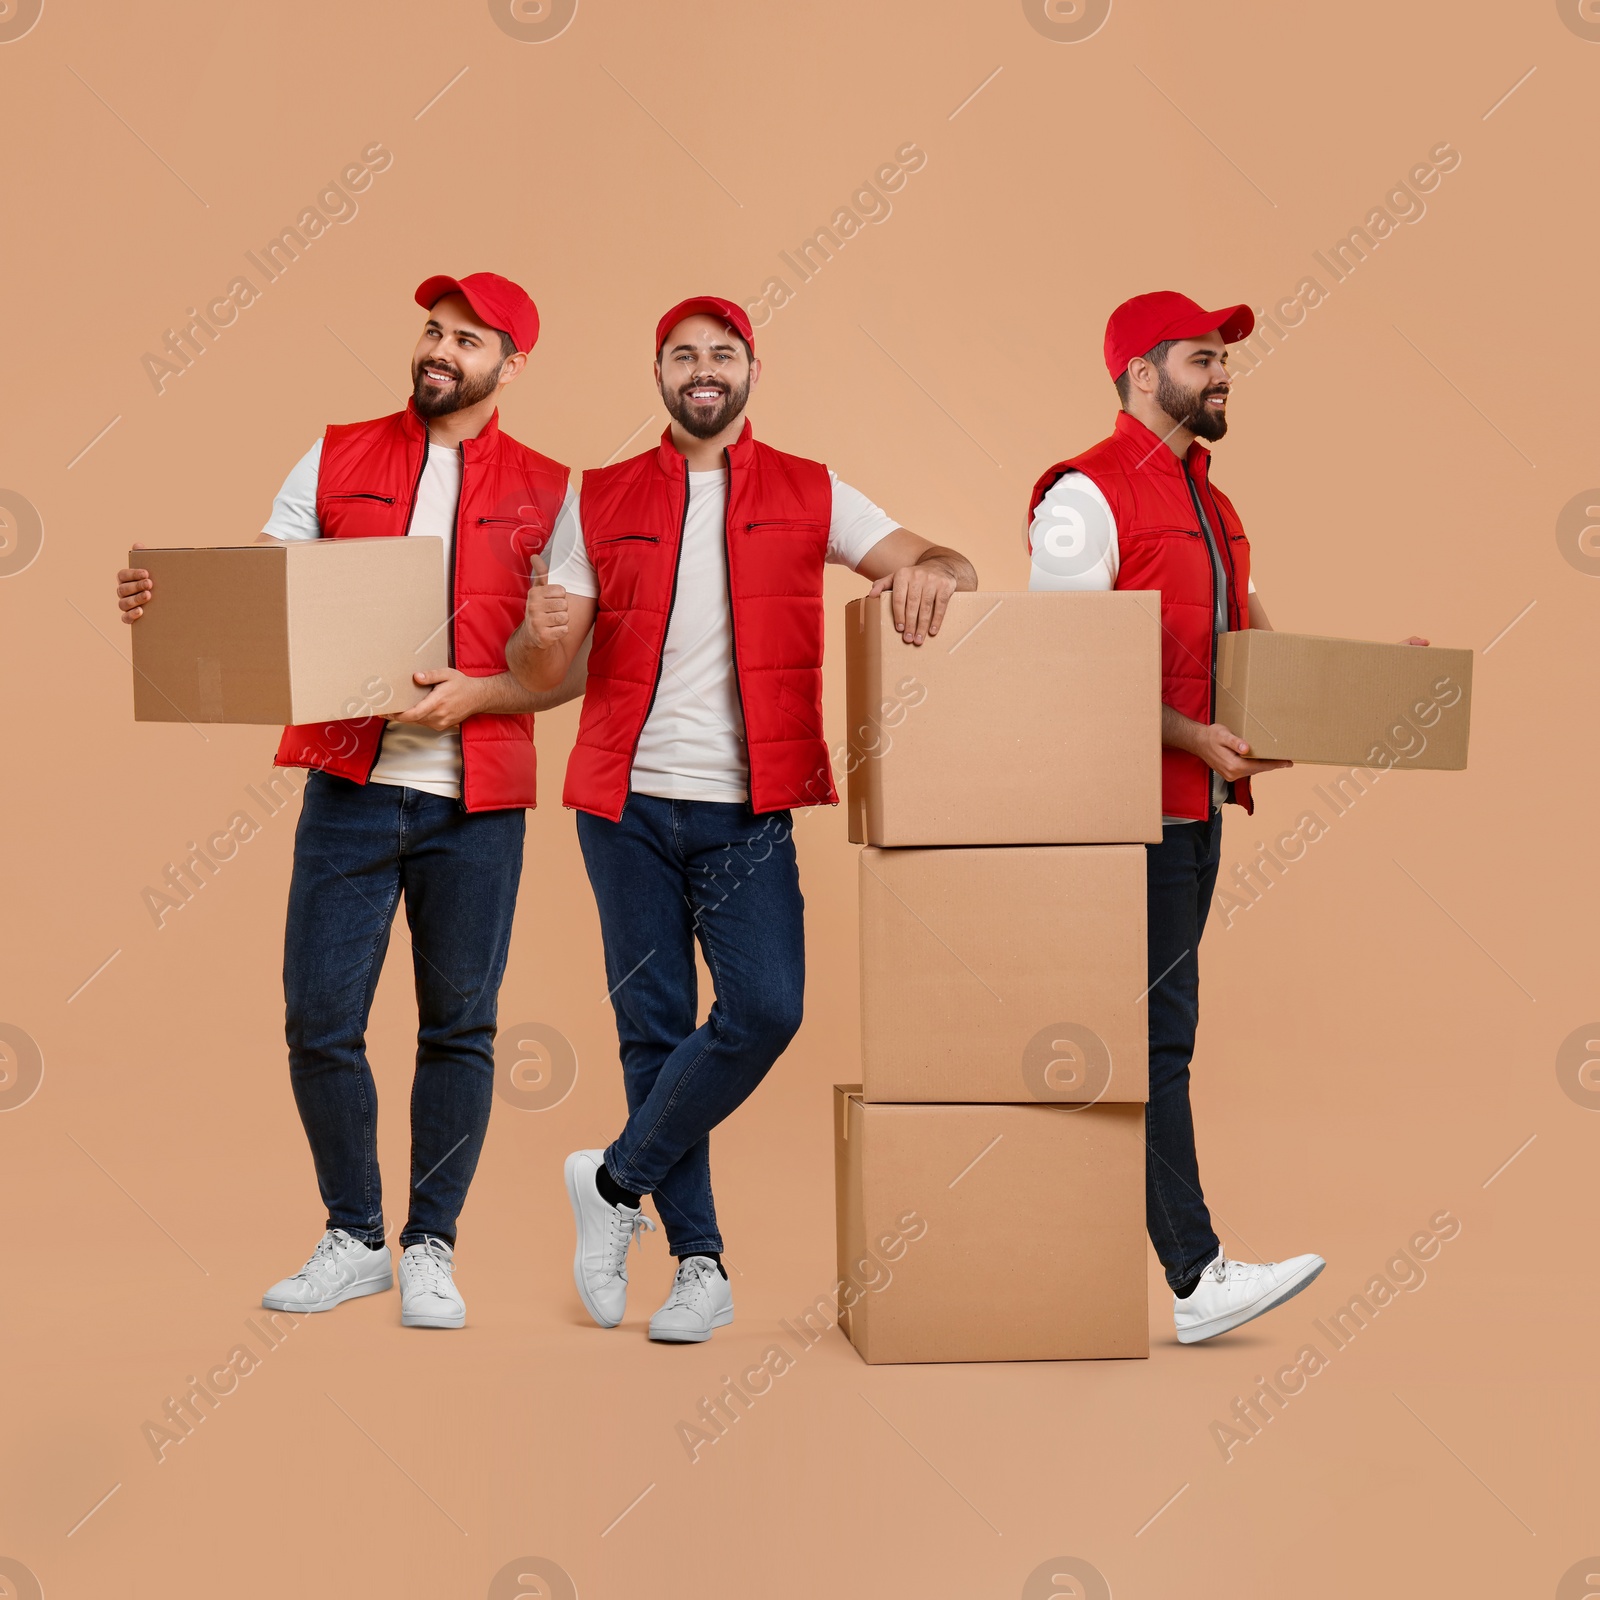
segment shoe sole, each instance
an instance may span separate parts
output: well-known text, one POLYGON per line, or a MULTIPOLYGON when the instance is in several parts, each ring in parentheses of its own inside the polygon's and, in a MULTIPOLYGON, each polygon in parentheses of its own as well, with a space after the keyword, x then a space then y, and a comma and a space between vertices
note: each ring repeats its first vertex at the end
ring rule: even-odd
POLYGON ((435 1329, 461 1329, 464 1325, 466 1319, 464 1309, 459 1315, 449 1316, 434 1316, 402 1314, 402 1326, 409 1327, 435 1329))
POLYGON ((1269 1299, 1256 1302, 1233 1313, 1187 1329, 1177 1331, 1177 1340, 1182 1344, 1201 1342, 1232 1330, 1278 1307, 1308 1287, 1323 1271, 1326 1263, 1320 1261, 1298 1278, 1291 1280, 1269 1299))
POLYGON ((261 1303, 264 1308, 296 1314, 315 1314, 330 1311, 349 1300, 387 1291, 393 1287, 394 1280, 392 1273, 383 1280, 366 1280, 350 1286, 343 1290, 334 1298, 313 1304, 292 1301, 285 1298, 273 1299, 270 1294, 263 1295, 261 1303))
POLYGON ((714 1329, 732 1324, 734 1317, 733 1310, 730 1306, 725 1313, 719 1312, 714 1316, 710 1328, 702 1332, 685 1333, 669 1332, 658 1333, 652 1324, 648 1337, 654 1342, 679 1343, 695 1343, 707 1341, 714 1329))
POLYGON ((573 1213, 577 1239, 573 1268, 574 1284, 586 1310, 596 1324, 604 1328, 614 1328, 622 1318, 608 1319, 601 1315, 591 1298, 585 1283, 583 1268, 583 1225, 580 1200, 577 1188, 577 1170, 575 1164, 578 1159, 576 1154, 568 1157, 564 1167, 564 1179, 573 1213))

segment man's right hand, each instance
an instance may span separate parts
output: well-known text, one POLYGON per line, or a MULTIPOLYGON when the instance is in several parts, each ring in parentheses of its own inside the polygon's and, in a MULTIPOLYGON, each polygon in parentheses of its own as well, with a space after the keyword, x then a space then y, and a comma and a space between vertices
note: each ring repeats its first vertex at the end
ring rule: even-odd
POLYGON ((567 636, 570 628, 567 593, 563 586, 548 584, 548 565, 536 555, 531 560, 531 583, 525 607, 526 641, 532 648, 543 650, 567 636))
MULTIPOLYGON (((148 570, 136 568, 119 569, 117 577, 117 594, 123 622, 130 625, 140 618, 153 593, 153 584, 148 570)), ((136 543, 131 547, 136 550, 146 547, 136 543)))
POLYGON ((1293 766, 1289 760, 1249 760, 1249 744, 1221 723, 1215 723, 1208 726, 1197 726, 1193 752, 1201 757, 1209 767, 1230 782, 1253 777, 1261 773, 1293 766))

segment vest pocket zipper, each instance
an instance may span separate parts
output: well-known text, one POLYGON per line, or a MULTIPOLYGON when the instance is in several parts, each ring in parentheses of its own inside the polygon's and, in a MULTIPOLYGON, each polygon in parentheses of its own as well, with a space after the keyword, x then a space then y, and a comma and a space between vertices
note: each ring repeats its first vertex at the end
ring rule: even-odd
POLYGON ((818 521, 799 518, 780 518, 749 521, 745 523, 746 532, 765 527, 783 527, 802 532, 816 532, 823 531, 825 525, 818 521))
POLYGON ((621 534, 608 536, 594 541, 597 546, 619 542, 646 542, 659 544, 660 536, 633 533, 635 534, 621 534))
POLYGON ((334 492, 325 497, 330 500, 340 500, 359 499, 372 500, 391 505, 394 503, 394 497, 370 492, 353 491, 355 492, 334 492))

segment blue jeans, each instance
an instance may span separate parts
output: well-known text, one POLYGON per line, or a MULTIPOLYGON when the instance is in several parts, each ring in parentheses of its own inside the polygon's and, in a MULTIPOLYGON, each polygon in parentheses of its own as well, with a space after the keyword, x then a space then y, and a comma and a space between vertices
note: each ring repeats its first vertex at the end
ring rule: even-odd
POLYGON ((1198 1275, 1220 1250, 1200 1184, 1189 1095, 1190 1069, 1198 1024, 1199 996, 1198 951, 1218 871, 1222 825, 1220 812, 1213 811, 1207 821, 1164 826, 1162 843, 1147 845, 1148 1009, 1150 1087, 1146 1113, 1147 1145, 1147 1229, 1170 1286, 1176 1288, 1198 1275))
POLYGON ((710 1133, 750 1095, 792 1039, 801 1021, 804 980, 803 907, 789 812, 755 816, 747 804, 670 800, 633 792, 618 823, 579 812, 578 835, 598 908, 629 1112, 625 1128, 605 1152, 605 1164, 619 1186, 653 1197, 674 1255, 721 1252, 710 1175, 710 1133), (711 975, 716 996, 706 1022, 697 1028, 696 939, 711 975))
POLYGON ((377 1102, 364 1036, 397 905, 403 892, 413 960, 419 1027, 411 1101, 412 1152, 409 1212, 401 1247, 435 1236, 454 1245, 457 1219, 479 1158, 492 1106, 497 996, 506 961, 522 859, 526 815, 521 809, 468 813, 454 800, 407 788, 355 782, 313 771, 306 784, 297 832, 286 925, 284 980, 291 1084, 310 1147, 328 1223, 375 1247, 385 1236, 376 1138, 377 1102))

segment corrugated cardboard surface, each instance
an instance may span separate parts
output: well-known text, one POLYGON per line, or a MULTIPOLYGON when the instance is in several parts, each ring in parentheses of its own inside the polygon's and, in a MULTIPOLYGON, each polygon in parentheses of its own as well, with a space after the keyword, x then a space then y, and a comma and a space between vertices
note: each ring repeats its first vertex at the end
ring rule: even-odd
POLYGON ((1158 593, 1129 591, 1113 593, 962 593, 953 597, 939 636, 920 647, 907 647, 896 634, 887 597, 853 601, 847 612, 848 814, 851 841, 876 845, 1051 844, 1160 840, 1160 634, 1158 593))
POLYGON ((864 850, 859 854, 863 1092, 872 1102, 1138 1102, 1147 1097, 1145 846, 1139 845, 864 850))
POLYGON ((1246 740, 1259 759, 1288 759, 1307 763, 1456 770, 1466 768, 1470 727, 1473 652, 1244 629, 1221 636, 1218 649, 1216 719, 1246 740))
POLYGON ((411 537, 310 541, 280 545, 130 551, 128 563, 151 571, 154 597, 132 633, 135 720, 254 724, 318 722, 404 709, 423 697, 411 674, 447 665, 446 590, 441 539, 411 537))
POLYGON ((868 1364, 1144 1357, 1149 1354, 1144 1207, 1144 1129, 1142 1108, 1133 1105, 1061 1106, 871 1105, 853 1085, 834 1087, 841 1326, 868 1364))

